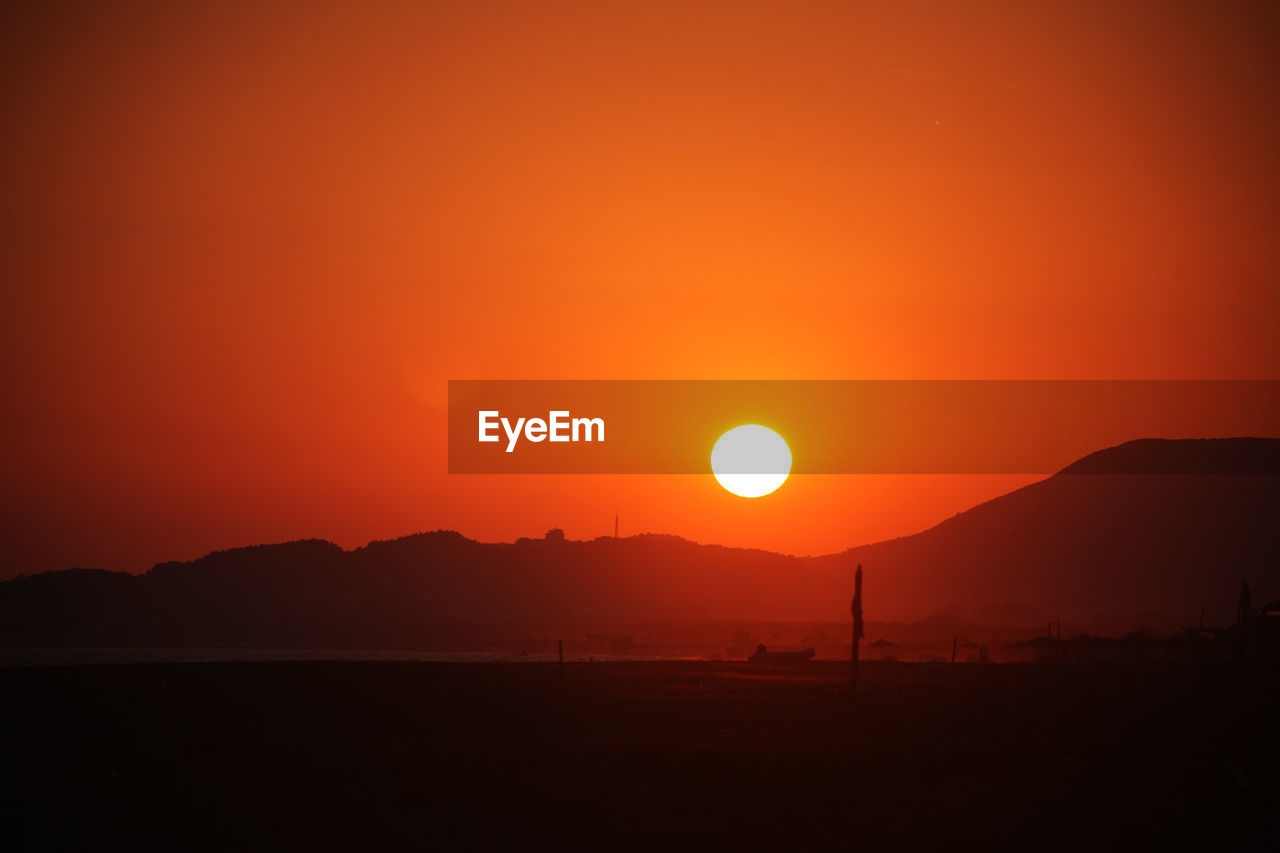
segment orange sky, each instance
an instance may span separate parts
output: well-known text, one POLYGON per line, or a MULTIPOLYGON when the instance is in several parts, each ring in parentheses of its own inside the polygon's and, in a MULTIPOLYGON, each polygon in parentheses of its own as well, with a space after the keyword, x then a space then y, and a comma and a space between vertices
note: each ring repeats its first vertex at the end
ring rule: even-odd
POLYGON ((727 495, 708 477, 448 477, 444 429, 448 378, 1280 378, 1280 157, 1280 8, 1268 3, 554 3, 216 4, 52 3, 0 12, 2 216, 0 576, 75 565, 136 569, 229 546, 317 535, 347 545, 446 526, 483 539, 508 539, 560 525, 574 538, 610 532, 616 507, 624 532, 655 531, 807 554, 915 531, 1033 477, 802 477, 756 503, 727 495))

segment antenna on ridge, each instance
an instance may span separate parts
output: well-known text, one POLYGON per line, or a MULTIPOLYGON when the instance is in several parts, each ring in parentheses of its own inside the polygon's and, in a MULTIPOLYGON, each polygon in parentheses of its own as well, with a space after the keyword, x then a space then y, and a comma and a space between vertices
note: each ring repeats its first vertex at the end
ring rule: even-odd
POLYGON ((617 512, 615 512, 615 519, 614 538, 617 539, 619 534, 618 535, 618 530, 619 516, 617 512))
POLYGON ((859 640, 865 636, 864 632, 862 598, 862 565, 858 563, 854 576, 854 594, 851 604, 852 626, 851 660, 850 673, 850 701, 856 700, 858 679, 859 647, 859 640))

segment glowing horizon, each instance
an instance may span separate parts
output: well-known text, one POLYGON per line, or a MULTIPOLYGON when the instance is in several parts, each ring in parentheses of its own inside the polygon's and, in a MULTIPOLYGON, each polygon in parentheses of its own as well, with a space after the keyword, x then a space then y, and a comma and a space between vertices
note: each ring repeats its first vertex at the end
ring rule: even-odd
MULTIPOLYGON (((15 7, 0 32, 10 64, 4 178, 6 296, 3 323, 8 416, 0 424, 6 481, 0 577, 75 566, 138 569, 235 545, 319 536, 348 546, 439 526, 502 542, 555 526, 579 536, 611 530, 614 510, 638 528, 789 553, 820 553, 913 533, 1038 476, 807 476, 797 472, 767 501, 730 501, 711 476, 449 476, 445 391, 449 378, 698 379, 1280 379, 1280 258, 1274 237, 1280 174, 1274 12, 1264 3, 1210 13, 1190 5, 1050 3, 919 8, 893 3, 558 4, 540 8, 280 2, 268 6, 125 3, 15 7)), ((722 429, 758 416, 729 412, 722 429)))

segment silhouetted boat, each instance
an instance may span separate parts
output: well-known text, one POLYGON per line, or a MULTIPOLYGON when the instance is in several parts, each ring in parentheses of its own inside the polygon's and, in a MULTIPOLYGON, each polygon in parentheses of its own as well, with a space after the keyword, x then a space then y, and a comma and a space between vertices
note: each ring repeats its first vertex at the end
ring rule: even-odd
POLYGON ((752 655, 748 658, 748 662, 767 664, 798 664, 812 659, 815 654, 813 647, 797 651, 780 651, 770 652, 764 644, 760 644, 752 655))

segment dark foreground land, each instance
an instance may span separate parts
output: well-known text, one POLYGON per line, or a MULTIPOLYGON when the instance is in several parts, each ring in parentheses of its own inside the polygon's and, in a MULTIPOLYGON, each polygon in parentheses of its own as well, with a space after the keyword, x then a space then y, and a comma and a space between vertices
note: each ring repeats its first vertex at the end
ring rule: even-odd
POLYGON ((450 848, 518 847, 823 849, 873 843, 901 850, 955 845, 1045 849, 1150 849, 1198 844, 1215 851, 1280 847, 1280 736, 1277 679, 1230 670, 863 664, 864 692, 852 710, 846 688, 847 664, 813 663, 788 671, 761 672, 736 663, 644 662, 568 664, 561 684, 555 664, 330 663, 124 664, 119 666, 0 669, 0 736, 5 782, 0 844, 5 849, 99 849, 125 842, 135 849, 450 848))

